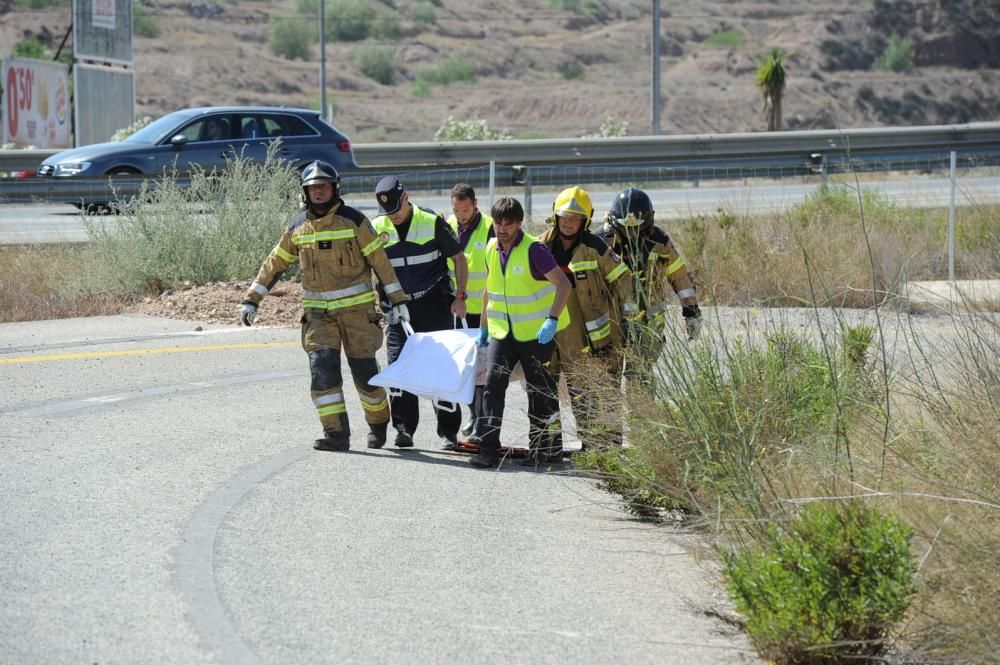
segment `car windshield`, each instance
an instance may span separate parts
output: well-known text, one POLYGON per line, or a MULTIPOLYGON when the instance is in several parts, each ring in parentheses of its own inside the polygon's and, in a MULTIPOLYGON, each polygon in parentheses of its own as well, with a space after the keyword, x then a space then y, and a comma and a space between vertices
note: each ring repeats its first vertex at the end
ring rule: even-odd
POLYGON ((153 144, 157 143, 173 133, 176 129, 189 116, 186 114, 172 113, 155 121, 126 138, 124 141, 132 143, 153 144))

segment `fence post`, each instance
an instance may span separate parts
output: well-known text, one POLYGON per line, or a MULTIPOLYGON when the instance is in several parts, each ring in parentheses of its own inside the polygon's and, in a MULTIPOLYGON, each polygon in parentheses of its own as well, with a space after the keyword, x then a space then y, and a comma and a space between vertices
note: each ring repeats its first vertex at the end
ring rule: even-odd
POLYGON ((494 201, 495 179, 496 164, 495 159, 491 159, 489 163, 489 206, 492 207, 494 201))
POLYGON ((527 220, 530 220, 532 216, 532 194, 531 171, 531 166, 527 165, 524 168, 524 201, 525 215, 527 220))
POLYGON ((950 153, 950 196, 949 213, 948 232, 948 278, 950 282, 954 282, 955 278, 954 259, 955 252, 956 212, 956 164, 957 158, 956 151, 952 150, 950 153))

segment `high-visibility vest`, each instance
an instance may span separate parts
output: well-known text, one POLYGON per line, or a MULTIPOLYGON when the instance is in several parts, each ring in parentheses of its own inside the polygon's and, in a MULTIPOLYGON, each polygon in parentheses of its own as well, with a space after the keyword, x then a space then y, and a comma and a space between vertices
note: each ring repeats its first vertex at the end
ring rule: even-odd
MULTIPOLYGON (((482 292, 486 285, 486 249, 489 239, 489 234, 493 221, 489 216, 480 211, 480 218, 477 226, 470 236, 464 252, 468 264, 467 301, 467 312, 473 314, 482 314, 482 292)), ((457 235, 459 231, 457 218, 452 214, 447 221, 457 235)), ((448 259, 449 269, 453 276, 454 284, 454 267, 453 260, 448 259)))
MULTIPOLYGON (((513 327, 514 338, 519 341, 528 341, 536 339, 539 329, 549 314, 556 297, 556 286, 547 280, 536 280, 530 272, 529 247, 538 240, 525 233, 520 242, 512 249, 506 265, 506 271, 501 269, 498 243, 496 238, 489 240, 486 253, 488 302, 487 307, 488 330, 491 337, 504 340, 513 327)), ((567 328, 571 320, 565 306, 557 319, 557 331, 567 328)))
POLYGON ((447 263, 435 239, 435 223, 438 215, 432 211, 413 206, 413 213, 405 241, 401 241, 392 220, 387 216, 380 216, 373 221, 373 226, 385 245, 385 250, 404 290, 413 299, 418 299, 432 289, 443 279, 447 279, 447 263))

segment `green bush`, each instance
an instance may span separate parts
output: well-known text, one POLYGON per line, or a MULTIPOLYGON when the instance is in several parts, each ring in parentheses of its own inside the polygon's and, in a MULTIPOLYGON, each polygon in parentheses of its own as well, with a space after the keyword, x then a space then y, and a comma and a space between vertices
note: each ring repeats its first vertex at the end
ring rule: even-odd
POLYGON ((430 84, 423 80, 419 79, 413 82, 410 92, 411 96, 418 98, 426 98, 430 96, 432 91, 430 84))
POLYGON ((911 530, 891 515, 883 515, 856 500, 842 504, 811 503, 784 531, 773 525, 765 545, 727 556, 724 575, 739 612, 746 618, 747 633, 763 657, 779 664, 832 664, 865 661, 885 652, 887 638, 894 625, 902 619, 915 593, 915 566, 910 549, 911 530))
POLYGON ((434 141, 461 141, 484 140, 509 140, 513 137, 505 130, 494 130, 490 128, 485 120, 456 120, 450 115, 445 122, 436 132, 434 136, 434 141))
POLYGON ((11 55, 18 57, 22 57, 40 59, 45 59, 46 55, 46 48, 36 37, 30 37, 15 44, 11 55))
POLYGON ((399 16, 393 13, 384 12, 379 14, 373 23, 371 33, 374 38, 381 40, 389 41, 398 39, 402 33, 402 27, 399 16))
POLYGON ((746 40, 744 34, 740 31, 734 28, 724 29, 716 30, 704 40, 704 45, 727 48, 737 48, 743 45, 746 40))
POLYGON ((289 60, 300 59, 304 61, 310 60, 312 55, 312 42, 316 40, 311 24, 304 20, 297 18, 275 18, 270 21, 268 43, 269 47, 274 54, 289 60))
POLYGON ((153 120, 151 116, 143 116, 128 126, 117 130, 110 138, 110 142, 119 142, 124 140, 136 132, 150 124, 153 120))
POLYGON ((908 38, 902 38, 897 34, 894 33, 891 37, 888 45, 880 58, 876 61, 875 68, 899 73, 911 71, 913 67, 913 48, 912 41, 908 38))
POLYGON ((578 453, 574 457, 574 464, 579 468, 597 471, 605 489, 621 496, 625 509, 630 513, 641 518, 659 518, 664 510, 675 506, 671 499, 657 489, 657 480, 654 471, 635 449, 602 449, 578 453))
POLYGON ((370 36, 377 18, 376 10, 363 0, 333 0, 326 3, 326 37, 332 41, 363 41, 370 36))
POLYGON ((57 6, 70 6, 72 0, 17 0, 17 5, 23 9, 36 10, 45 9, 57 6))
POLYGON ((394 50, 390 47, 382 47, 372 43, 366 43, 358 48, 353 55, 356 64, 361 72, 368 77, 385 85, 392 85, 396 75, 396 68, 394 50))
POLYGON ((565 11, 575 12, 579 12, 581 8, 581 4, 580 0, 549 0, 549 4, 552 8, 565 11))
POLYGON ((129 214, 116 216, 110 224, 105 217, 84 216, 84 222, 94 254, 94 264, 87 272, 91 281, 86 287, 95 293, 158 294, 160 290, 189 281, 199 284, 252 277, 281 234, 284 222, 296 210, 300 194, 297 173, 285 163, 275 160, 272 155, 265 164, 241 159, 231 160, 224 172, 216 173, 194 172, 189 187, 182 187, 171 177, 162 177, 132 201, 119 201, 118 207, 127 209, 129 214))
POLYGON ((560 72, 564 79, 569 80, 578 80, 583 78, 585 73, 584 68, 581 64, 575 62, 568 64, 561 69, 560 72))
POLYGON ((136 35, 146 38, 155 38, 161 33, 155 17, 149 8, 143 5, 133 4, 133 30, 136 35))
POLYGON ((432 25, 435 24, 437 19, 435 5, 425 0, 416 3, 410 11, 410 18, 416 22, 432 25))
POLYGON ((621 121, 609 116, 605 120, 599 129, 597 134, 584 135, 580 138, 600 138, 623 137, 628 135, 628 121, 621 121))
POLYGON ((417 78, 430 84, 447 85, 457 82, 474 82, 476 78, 471 63, 461 55, 452 54, 432 68, 424 69, 417 73, 417 78))

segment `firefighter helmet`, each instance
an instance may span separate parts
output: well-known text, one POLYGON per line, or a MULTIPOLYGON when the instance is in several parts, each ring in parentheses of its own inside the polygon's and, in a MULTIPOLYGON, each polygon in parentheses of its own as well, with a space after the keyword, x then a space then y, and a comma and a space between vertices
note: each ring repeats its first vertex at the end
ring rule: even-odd
POLYGON ((339 175, 335 168, 328 163, 323 161, 317 160, 307 165, 301 172, 301 185, 304 189, 310 185, 324 183, 330 183, 333 185, 335 192, 339 189, 340 179, 339 175))
POLYGON ((553 204, 553 214, 552 221, 555 222, 555 216, 569 214, 581 215, 585 219, 583 229, 588 229, 593 215, 594 210, 590 196, 586 191, 577 186, 573 186, 562 191, 556 198, 553 204))
POLYGON ((627 188, 616 195, 607 216, 607 223, 614 229, 623 231, 627 229, 638 229, 642 232, 647 232, 652 228, 654 221, 654 212, 651 200, 643 190, 636 188, 627 188))

